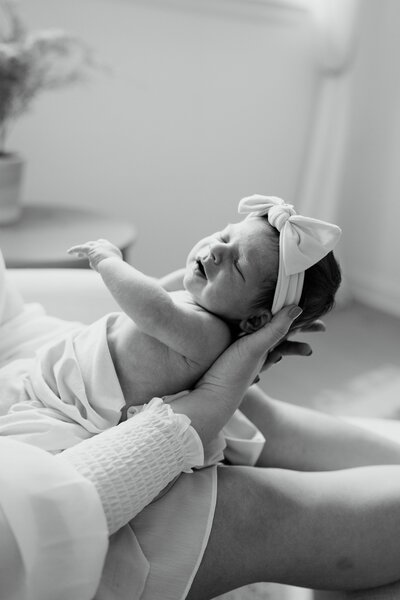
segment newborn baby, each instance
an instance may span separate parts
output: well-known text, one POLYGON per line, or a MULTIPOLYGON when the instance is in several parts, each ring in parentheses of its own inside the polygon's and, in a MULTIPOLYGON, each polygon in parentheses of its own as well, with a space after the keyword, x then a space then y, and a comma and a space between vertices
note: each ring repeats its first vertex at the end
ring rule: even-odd
POLYGON ((129 408, 146 403, 154 397, 174 394, 192 387, 195 383, 236 336, 257 330, 270 320, 272 315, 288 304, 298 304, 303 308, 302 323, 318 319, 333 306, 335 294, 340 282, 340 269, 331 251, 340 237, 340 229, 335 225, 297 215, 292 206, 277 198, 256 195, 242 200, 238 211, 247 215, 243 220, 201 240, 189 251, 181 291, 167 292, 157 280, 145 275, 122 260, 121 252, 106 239, 71 247, 70 253, 88 258, 92 267, 98 271, 123 312, 109 314, 89 326, 82 326, 40 351, 28 368, 15 400, 8 412, 8 421, 2 420, 2 427, 18 428, 21 420, 21 411, 41 408, 40 414, 35 420, 42 436, 46 434, 44 424, 49 419, 71 422, 71 434, 76 435, 75 426, 84 427, 86 437, 113 425, 130 414, 129 408))

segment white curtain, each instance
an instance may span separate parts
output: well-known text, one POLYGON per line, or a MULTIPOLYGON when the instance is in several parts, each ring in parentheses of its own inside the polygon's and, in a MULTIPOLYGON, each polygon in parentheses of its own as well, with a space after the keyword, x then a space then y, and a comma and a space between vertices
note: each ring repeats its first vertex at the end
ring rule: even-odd
POLYGON ((298 202, 304 214, 323 219, 334 221, 338 221, 340 202, 340 191, 347 139, 353 59, 356 46, 357 20, 359 12, 360 0, 305 0, 315 22, 319 45, 317 58, 318 64, 319 88, 315 107, 306 157, 299 189, 298 202))

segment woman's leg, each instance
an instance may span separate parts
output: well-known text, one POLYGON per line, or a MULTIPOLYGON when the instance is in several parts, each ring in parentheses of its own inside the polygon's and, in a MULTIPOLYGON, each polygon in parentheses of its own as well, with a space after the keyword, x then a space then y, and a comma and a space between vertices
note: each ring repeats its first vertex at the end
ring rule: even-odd
POLYGON ((398 444, 383 437, 350 424, 341 419, 313 410, 271 399, 257 386, 251 386, 240 408, 247 417, 259 428, 266 438, 266 442, 257 466, 284 468, 305 471, 315 471, 334 470, 352 467, 377 464, 400 464, 400 439, 398 444))
POLYGON ((212 531, 204 555, 187 600, 206 600, 251 582, 266 581, 323 589, 365 589, 385 584, 400 579, 400 466, 369 467, 320 473, 306 473, 286 470, 227 466, 218 469, 218 496, 212 531))

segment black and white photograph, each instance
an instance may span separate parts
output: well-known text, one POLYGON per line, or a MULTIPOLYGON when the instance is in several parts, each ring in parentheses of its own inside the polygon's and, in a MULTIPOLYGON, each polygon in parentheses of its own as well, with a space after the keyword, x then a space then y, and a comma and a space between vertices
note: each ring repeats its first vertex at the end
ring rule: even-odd
POLYGON ((0 600, 400 600, 400 0, 0 0, 0 600))

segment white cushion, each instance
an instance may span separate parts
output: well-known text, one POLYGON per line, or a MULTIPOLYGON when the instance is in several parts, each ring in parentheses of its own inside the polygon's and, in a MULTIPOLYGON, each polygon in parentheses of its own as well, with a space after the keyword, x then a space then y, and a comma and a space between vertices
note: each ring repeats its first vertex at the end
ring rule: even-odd
POLYGON ((118 306, 97 273, 90 269, 8 269, 9 277, 14 281, 26 302, 38 302, 44 306, 48 314, 69 320, 77 320, 89 323, 109 312, 118 310, 118 306))

